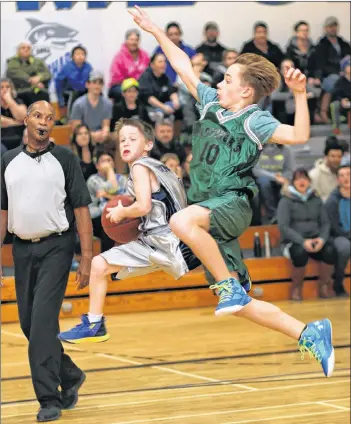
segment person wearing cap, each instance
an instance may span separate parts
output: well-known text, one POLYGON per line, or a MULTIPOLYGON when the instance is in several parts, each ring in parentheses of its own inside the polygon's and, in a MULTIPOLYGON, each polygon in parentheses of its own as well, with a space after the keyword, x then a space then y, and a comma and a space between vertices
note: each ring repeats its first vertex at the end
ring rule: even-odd
POLYGON ((112 103, 102 95, 104 84, 104 77, 102 73, 95 70, 90 73, 89 80, 86 84, 88 93, 77 99, 73 104, 70 116, 70 121, 73 131, 78 124, 85 124, 91 132, 92 140, 94 144, 105 142, 109 136, 110 126, 110 121, 112 117, 112 103))
POLYGON ((339 79, 336 83, 332 95, 332 102, 330 106, 332 121, 333 129, 333 133, 337 135, 341 134, 340 130, 340 126, 341 116, 346 116, 351 113, 351 56, 346 56, 341 62, 341 75, 339 79))
POLYGON ((71 56, 71 60, 66 63, 58 74, 55 80, 56 91, 61 114, 61 118, 65 116, 69 112, 74 101, 87 92, 86 86, 90 73, 93 69, 90 63, 86 62, 87 51, 83 46, 77 45, 72 49, 71 56))
POLYGON ((119 102, 121 95, 121 85, 124 80, 131 78, 138 80, 143 73, 147 68, 149 64, 150 58, 147 52, 140 48, 140 32, 136 29, 129 29, 125 35, 125 42, 117 53, 113 59, 110 69, 109 97, 119 102))
POLYGON ((324 92, 322 96, 320 110, 320 116, 323 122, 327 123, 329 122, 328 111, 334 87, 340 76, 340 61, 346 56, 351 54, 351 46, 344 39, 338 36, 339 23, 336 17, 329 17, 325 20, 324 27, 325 35, 320 40, 316 47, 315 56, 315 67, 314 78, 319 78, 322 82, 322 88, 324 92))
POLYGON ((122 97, 120 102, 116 103, 113 107, 110 129, 111 132, 114 132, 115 126, 119 119, 123 118, 132 119, 138 119, 144 121, 149 122, 148 113, 147 115, 146 107, 139 99, 139 84, 137 80, 133 78, 128 78, 122 82, 121 87, 122 97))
POLYGON ((196 47, 196 51, 199 53, 203 53, 208 63, 208 69, 206 69, 207 73, 211 73, 212 76, 216 68, 222 61, 223 52, 227 49, 223 45, 218 42, 219 30, 217 23, 211 21, 206 23, 204 27, 204 37, 205 39, 203 43, 196 47))
POLYGON ((7 60, 7 67, 6 74, 7 78, 11 79, 15 86, 17 92, 19 96, 27 106, 34 102, 42 100, 49 101, 48 86, 51 78, 51 74, 48 68, 42 60, 34 57, 32 54, 32 45, 27 41, 23 41, 18 46, 16 56, 13 57, 7 60))

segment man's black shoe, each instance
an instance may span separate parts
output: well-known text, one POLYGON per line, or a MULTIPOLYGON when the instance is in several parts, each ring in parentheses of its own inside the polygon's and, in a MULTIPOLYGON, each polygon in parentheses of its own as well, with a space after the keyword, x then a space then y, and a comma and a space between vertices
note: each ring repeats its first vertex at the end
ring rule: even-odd
POLYGON ((64 409, 66 410, 73 409, 78 401, 78 392, 80 388, 84 382, 86 378, 86 376, 84 372, 83 371, 80 380, 73 386, 69 389, 65 390, 62 390, 61 395, 62 402, 63 408, 64 409))
POLYGON ((37 421, 40 422, 44 422, 58 420, 61 416, 61 408, 55 405, 42 405, 39 410, 37 416, 37 421))

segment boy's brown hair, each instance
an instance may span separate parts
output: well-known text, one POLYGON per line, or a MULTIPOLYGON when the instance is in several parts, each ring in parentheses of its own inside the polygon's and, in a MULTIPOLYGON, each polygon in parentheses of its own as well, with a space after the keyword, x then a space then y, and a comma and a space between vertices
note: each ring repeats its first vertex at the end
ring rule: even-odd
POLYGON ((254 102, 257 103, 262 97, 270 95, 280 85, 281 77, 275 66, 269 61, 260 55, 248 53, 240 55, 234 63, 242 66, 241 79, 255 91, 254 102))
POLYGON ((155 141, 154 128, 153 130, 152 126, 145 122, 140 120, 134 119, 121 118, 116 124, 115 127, 115 132, 117 136, 118 140, 119 138, 119 134, 121 130, 124 126, 131 126, 137 128, 145 138, 147 140, 145 141, 150 141, 154 143, 155 141))

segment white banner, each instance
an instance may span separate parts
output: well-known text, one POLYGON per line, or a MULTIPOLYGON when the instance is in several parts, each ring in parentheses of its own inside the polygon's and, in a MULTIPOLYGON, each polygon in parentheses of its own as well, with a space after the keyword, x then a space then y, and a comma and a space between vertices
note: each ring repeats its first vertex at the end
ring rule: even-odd
MULTIPOLYGON (((94 67, 105 74, 106 82, 109 82, 109 69, 112 59, 124 41, 124 35, 127 29, 135 27, 133 20, 127 12, 127 1, 111 2, 107 8, 95 10, 87 8, 86 2, 78 2, 69 10, 56 10, 54 2, 46 2, 39 11, 29 12, 17 12, 15 2, 1 2, 1 75, 5 73, 7 59, 16 53, 16 47, 22 40, 29 40, 33 45, 35 55, 44 59, 54 76, 70 56, 71 49, 79 43, 88 49, 88 60, 94 67)), ((220 41, 226 46, 240 49, 243 43, 252 37, 252 25, 259 20, 264 21, 269 25, 271 41, 279 43, 283 50, 292 34, 293 25, 299 20, 306 20, 311 25, 311 36, 315 42, 322 35, 324 19, 329 15, 336 16, 340 22, 340 34, 349 40, 350 28, 350 2, 292 2, 280 5, 269 5, 257 2, 199 2, 192 6, 150 7, 148 11, 157 24, 163 27, 170 21, 178 21, 183 27, 185 42, 195 47, 202 42, 204 23, 210 20, 217 21, 221 30, 220 41)), ((151 53, 157 44, 153 37, 144 33, 142 37, 142 47, 151 53)), ((50 89, 52 100, 56 98, 52 83, 50 89)))

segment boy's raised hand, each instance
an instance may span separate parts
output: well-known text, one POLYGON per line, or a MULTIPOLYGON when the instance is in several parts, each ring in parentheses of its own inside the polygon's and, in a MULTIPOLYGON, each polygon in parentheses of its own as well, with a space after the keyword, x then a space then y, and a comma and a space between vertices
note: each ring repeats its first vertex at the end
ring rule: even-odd
POLYGON ((134 9, 129 10, 128 12, 133 16, 134 20, 135 23, 141 28, 146 31, 151 33, 155 30, 156 26, 151 20, 147 13, 138 6, 134 6, 134 9))
POLYGON ((295 69, 291 67, 292 68, 287 68, 284 73, 284 76, 285 82, 291 91, 296 93, 297 92, 305 92, 306 90, 306 77, 299 69, 295 69))

